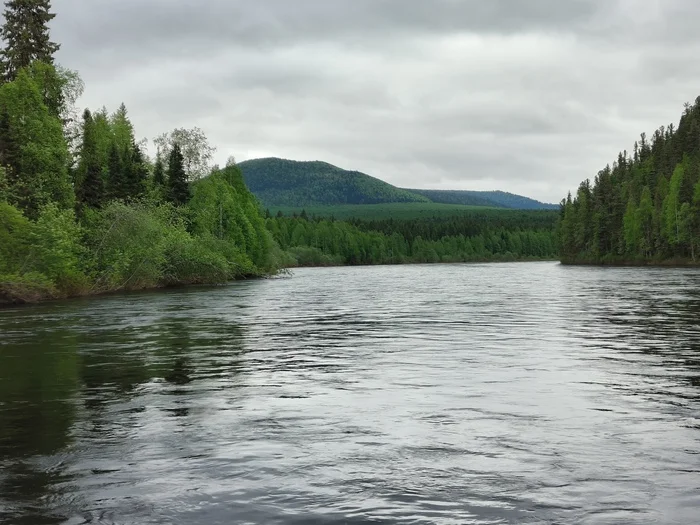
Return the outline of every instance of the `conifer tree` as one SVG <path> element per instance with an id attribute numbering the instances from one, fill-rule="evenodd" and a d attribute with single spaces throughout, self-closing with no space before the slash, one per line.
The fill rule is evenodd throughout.
<path id="1" fill-rule="evenodd" d="M 107 167 L 108 179 L 107 181 L 108 195 L 110 199 L 126 199 L 126 180 L 125 171 L 120 153 L 116 143 L 112 142 L 110 146 Z"/>
<path id="2" fill-rule="evenodd" d="M 160 190 L 165 187 L 165 170 L 162 159 L 159 152 L 156 159 L 153 174 L 153 182 L 156 188 Z"/>
<path id="3" fill-rule="evenodd" d="M 184 159 L 180 149 L 179 145 L 175 144 L 172 149 L 169 157 L 168 172 L 168 197 L 170 201 L 177 205 L 182 205 L 187 203 L 189 199 L 189 186 L 187 180 L 187 175 L 184 166 Z"/>
<path id="4" fill-rule="evenodd" d="M 53 64 L 53 56 L 60 46 L 50 40 L 48 24 L 56 15 L 50 12 L 51 0 L 7 0 L 4 14 L 5 22 L 0 31 L 0 35 L 5 43 L 5 48 L 0 51 L 0 65 L 3 79 L 8 82 L 15 79 L 19 70 L 28 67 L 36 60 L 49 64 Z"/>
<path id="5" fill-rule="evenodd" d="M 144 156 L 139 145 L 134 142 L 131 148 L 131 156 L 126 168 L 127 196 L 131 199 L 137 199 L 142 197 L 146 188 L 146 183 L 149 172 Z"/>
<path id="6" fill-rule="evenodd" d="M 83 117 L 83 141 L 81 149 L 81 157 L 79 167 L 79 171 L 80 179 L 77 183 L 77 197 L 79 206 L 83 207 L 98 208 L 103 204 L 105 197 L 105 191 L 103 178 L 97 150 L 96 132 L 93 118 L 91 112 L 86 108 Z"/>

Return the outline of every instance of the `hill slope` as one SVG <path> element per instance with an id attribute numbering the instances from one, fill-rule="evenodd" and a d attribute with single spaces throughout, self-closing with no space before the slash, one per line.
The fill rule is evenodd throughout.
<path id="1" fill-rule="evenodd" d="M 347 171 L 327 163 L 318 161 L 306 162 L 294 161 L 275 158 L 266 158 L 241 162 L 239 166 L 243 173 L 245 182 L 251 191 L 268 207 L 286 206 L 297 207 L 320 205 L 353 204 L 377 204 L 394 202 L 430 202 L 428 198 L 398 188 L 378 179 L 356 171 Z"/>
<path id="2" fill-rule="evenodd" d="M 542 203 L 529 198 L 500 191 L 426 190 L 402 189 L 358 171 L 348 171 L 321 161 L 304 162 L 274 158 L 264 158 L 241 162 L 239 166 L 248 187 L 267 208 L 298 208 L 321 206 L 402 203 L 427 203 L 504 208 L 527 210 L 558 209 L 558 206 Z"/>
<path id="3" fill-rule="evenodd" d="M 529 210 L 559 209 L 558 205 L 544 203 L 522 196 L 500 191 L 481 191 L 459 190 L 433 190 L 409 189 L 408 191 L 427 197 L 433 202 L 444 204 L 457 204 L 473 206 L 482 206 L 499 207 L 512 209 Z"/>

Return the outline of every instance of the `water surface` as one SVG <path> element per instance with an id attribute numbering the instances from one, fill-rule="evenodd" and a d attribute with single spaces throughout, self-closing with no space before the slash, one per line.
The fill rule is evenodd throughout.
<path id="1" fill-rule="evenodd" d="M 606 524 L 698 523 L 700 506 L 700 272 L 688 269 L 624 269 L 572 268 L 550 263 L 342 268 L 297 270 L 292 278 L 244 282 L 217 288 L 195 288 L 73 301 L 0 311 L 0 524 L 365 524 L 565 523 Z"/>

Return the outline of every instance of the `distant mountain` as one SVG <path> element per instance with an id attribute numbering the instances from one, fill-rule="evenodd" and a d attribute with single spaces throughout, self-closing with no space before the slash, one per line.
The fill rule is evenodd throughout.
<path id="1" fill-rule="evenodd" d="M 272 158 L 265 158 L 241 162 L 239 166 L 249 189 L 268 207 L 298 207 L 320 205 L 353 204 L 373 204 L 407 202 L 431 202 L 428 198 L 396 187 L 378 179 L 357 171 L 347 171 L 327 163 L 318 161 L 304 162 Z"/>
<path id="2" fill-rule="evenodd" d="M 348 171 L 321 161 L 296 161 L 277 158 L 264 158 L 241 162 L 239 166 L 249 190 L 267 207 L 291 207 L 296 208 L 353 204 L 422 203 L 454 204 L 528 210 L 537 209 L 555 209 L 559 206 L 546 204 L 521 196 L 499 191 L 427 190 L 402 189 L 358 171 Z"/>
<path id="3" fill-rule="evenodd" d="M 459 190 L 431 190 L 409 189 L 407 191 L 427 197 L 433 202 L 438 203 L 488 206 L 514 209 L 529 210 L 558 209 L 559 205 L 543 203 L 523 196 L 501 191 L 481 191 Z"/>

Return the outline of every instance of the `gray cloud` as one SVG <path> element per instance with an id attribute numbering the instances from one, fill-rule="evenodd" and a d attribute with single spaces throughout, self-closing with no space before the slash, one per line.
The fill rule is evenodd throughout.
<path id="1" fill-rule="evenodd" d="M 149 138 L 177 126 L 200 126 L 219 149 L 220 162 L 231 153 L 240 159 L 269 155 L 305 160 L 322 159 L 350 169 L 357 169 L 402 186 L 507 190 L 555 202 L 630 146 L 638 134 L 678 119 L 684 102 L 696 98 L 700 75 L 692 66 L 700 48 L 700 37 L 695 27 L 700 5 L 693 0 L 618 0 L 425 0 L 410 2 L 403 0 L 121 0 L 61 0 L 54 3 L 53 37 L 62 44 L 59 62 L 80 71 L 88 86 L 82 104 L 113 108 L 125 101 L 138 133 Z"/>

